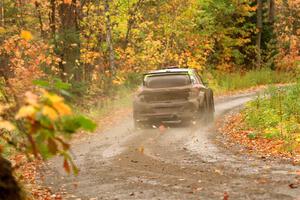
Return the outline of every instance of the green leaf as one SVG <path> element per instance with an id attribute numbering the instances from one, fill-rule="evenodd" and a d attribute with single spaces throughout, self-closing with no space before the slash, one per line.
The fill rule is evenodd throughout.
<path id="1" fill-rule="evenodd" d="M 50 128 L 52 125 L 52 123 L 50 119 L 42 114 L 41 112 L 37 113 L 36 115 L 37 121 L 38 119 L 40 123 L 43 127 Z"/>
<path id="2" fill-rule="evenodd" d="M 38 149 L 38 150 L 43 158 L 43 159 L 47 159 L 51 157 L 51 155 L 47 146 L 45 143 L 36 143 L 36 145 Z"/>
<path id="3" fill-rule="evenodd" d="M 54 87 L 57 89 L 62 90 L 68 90 L 71 86 L 71 84 L 67 83 L 64 82 L 59 79 L 55 79 Z"/>
<path id="4" fill-rule="evenodd" d="M 46 140 L 54 134 L 49 131 L 50 130 L 44 129 L 40 129 L 37 133 L 35 137 L 36 143 L 44 143 L 45 141 Z"/>
<path id="5" fill-rule="evenodd" d="M 87 131 L 91 131 L 91 132 L 95 130 L 97 126 L 96 123 L 95 123 L 91 120 L 88 118 L 81 115 L 79 116 L 78 116 L 76 120 L 78 121 L 81 127 L 82 128 Z"/>
<path id="6" fill-rule="evenodd" d="M 35 80 L 34 79 L 33 84 L 40 87 L 46 88 L 50 86 L 49 82 L 42 80 Z"/>
<path id="7" fill-rule="evenodd" d="M 77 131 L 77 130 L 81 128 L 87 131 L 94 131 L 97 126 L 93 121 L 86 117 L 81 115 L 77 116 L 67 116 L 63 117 L 61 121 L 61 125 L 60 125 L 65 133 L 73 133 Z"/>
<path id="8" fill-rule="evenodd" d="M 70 98 L 74 96 L 69 92 L 65 90 L 61 89 L 60 91 L 59 89 L 60 94 L 66 97 L 70 97 Z"/>
<path id="9" fill-rule="evenodd" d="M 67 117 L 63 117 L 60 126 L 61 124 L 62 130 L 63 132 L 73 134 L 71 133 L 77 132 L 75 131 L 81 127 L 81 126 L 79 122 L 73 117 L 65 116 Z"/>
<path id="10" fill-rule="evenodd" d="M 250 139 L 256 139 L 257 136 L 256 133 L 250 133 L 246 136 Z"/>

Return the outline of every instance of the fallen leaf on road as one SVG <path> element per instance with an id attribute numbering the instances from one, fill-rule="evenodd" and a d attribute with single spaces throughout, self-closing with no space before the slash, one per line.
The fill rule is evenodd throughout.
<path id="1" fill-rule="evenodd" d="M 138 148 L 137 151 L 143 154 L 144 152 L 144 146 L 142 146 Z"/>
<path id="2" fill-rule="evenodd" d="M 298 188 L 299 186 L 300 185 L 296 183 L 293 183 L 289 184 L 289 187 L 292 189 Z"/>
<path id="3" fill-rule="evenodd" d="M 224 195 L 223 200 L 228 200 L 229 198 L 229 194 L 226 192 L 224 192 Z"/>
<path id="4" fill-rule="evenodd" d="M 215 172 L 221 175 L 223 175 L 223 172 L 221 170 L 215 169 Z"/>
<path id="5" fill-rule="evenodd" d="M 159 131 L 162 133 L 166 131 L 166 129 L 164 125 L 160 125 L 159 127 Z"/>

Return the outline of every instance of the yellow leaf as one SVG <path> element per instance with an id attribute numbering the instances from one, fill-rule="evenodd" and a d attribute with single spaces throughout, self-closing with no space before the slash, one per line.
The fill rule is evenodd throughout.
<path id="1" fill-rule="evenodd" d="M 3 114 L 5 110 L 9 109 L 11 106 L 10 104 L 4 104 L 6 105 L 0 104 L 0 114 Z"/>
<path id="2" fill-rule="evenodd" d="M 9 131 L 11 131 L 15 130 L 15 127 L 11 122 L 7 121 L 3 120 L 5 121 L 0 121 L 0 129 L 5 129 Z"/>
<path id="3" fill-rule="evenodd" d="M 48 118 L 52 120 L 56 120 L 58 116 L 58 114 L 54 109 L 49 106 L 44 106 L 42 110 L 43 115 L 47 116 Z"/>
<path id="4" fill-rule="evenodd" d="M 6 31 L 6 29 L 2 27 L 0 27 L 0 34 L 4 34 Z"/>
<path id="5" fill-rule="evenodd" d="M 142 155 L 144 152 L 144 146 L 142 146 L 137 149 Z"/>
<path id="6" fill-rule="evenodd" d="M 119 85 L 121 83 L 117 80 L 114 80 L 111 82 L 115 85 Z"/>
<path id="7" fill-rule="evenodd" d="M 47 92 L 44 92 L 44 97 L 46 98 L 53 104 L 60 102 L 63 102 L 64 99 L 61 97 L 55 94 L 51 94 Z"/>
<path id="8" fill-rule="evenodd" d="M 15 118 L 17 119 L 29 117 L 33 117 L 34 113 L 35 115 L 36 110 L 33 106 L 29 105 L 30 106 L 24 106 L 20 108 Z"/>
<path id="9" fill-rule="evenodd" d="M 2 114 L 4 112 L 5 108 L 5 106 L 0 104 L 0 114 Z"/>
<path id="10" fill-rule="evenodd" d="M 68 115 L 72 114 L 72 111 L 70 107 L 64 103 L 62 102 L 56 102 L 58 103 L 54 103 L 53 106 L 60 115 Z"/>
<path id="11" fill-rule="evenodd" d="M 33 36 L 32 36 L 31 32 L 24 30 L 22 30 L 20 36 L 22 38 L 26 40 L 27 41 L 28 41 L 32 40 Z"/>

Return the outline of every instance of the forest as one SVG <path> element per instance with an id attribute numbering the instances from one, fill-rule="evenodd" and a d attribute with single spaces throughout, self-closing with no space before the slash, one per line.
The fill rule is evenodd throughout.
<path id="1" fill-rule="evenodd" d="M 77 173 L 77 168 L 68 152 L 70 147 L 68 142 L 72 135 L 80 129 L 87 131 L 94 131 L 97 125 L 85 111 L 94 109 L 97 102 L 116 98 L 127 92 L 133 93 L 140 82 L 141 76 L 145 71 L 173 66 L 197 69 L 217 93 L 248 88 L 254 86 L 275 83 L 286 83 L 295 81 L 300 74 L 300 0 L 294 0 L 98 0 L 0 0 L 0 154 L 0 197 L 2 194 L 2 186 L 8 185 L 3 191 L 17 195 L 11 198 L 15 200 L 20 198 L 13 188 L 14 182 L 2 180 L 2 169 L 7 169 L 11 173 L 12 169 L 7 159 L 17 152 L 24 154 L 30 159 L 47 159 L 54 155 L 61 155 L 64 159 L 63 167 L 67 171 Z"/>

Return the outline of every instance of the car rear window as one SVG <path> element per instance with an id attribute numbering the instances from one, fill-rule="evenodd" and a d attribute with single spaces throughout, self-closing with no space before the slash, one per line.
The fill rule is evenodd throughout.
<path id="1" fill-rule="evenodd" d="M 188 74 L 175 74 L 173 75 L 156 75 L 146 76 L 144 80 L 144 85 L 149 88 L 161 88 L 176 87 L 185 86 L 191 84 L 191 82 L 190 78 Z"/>

